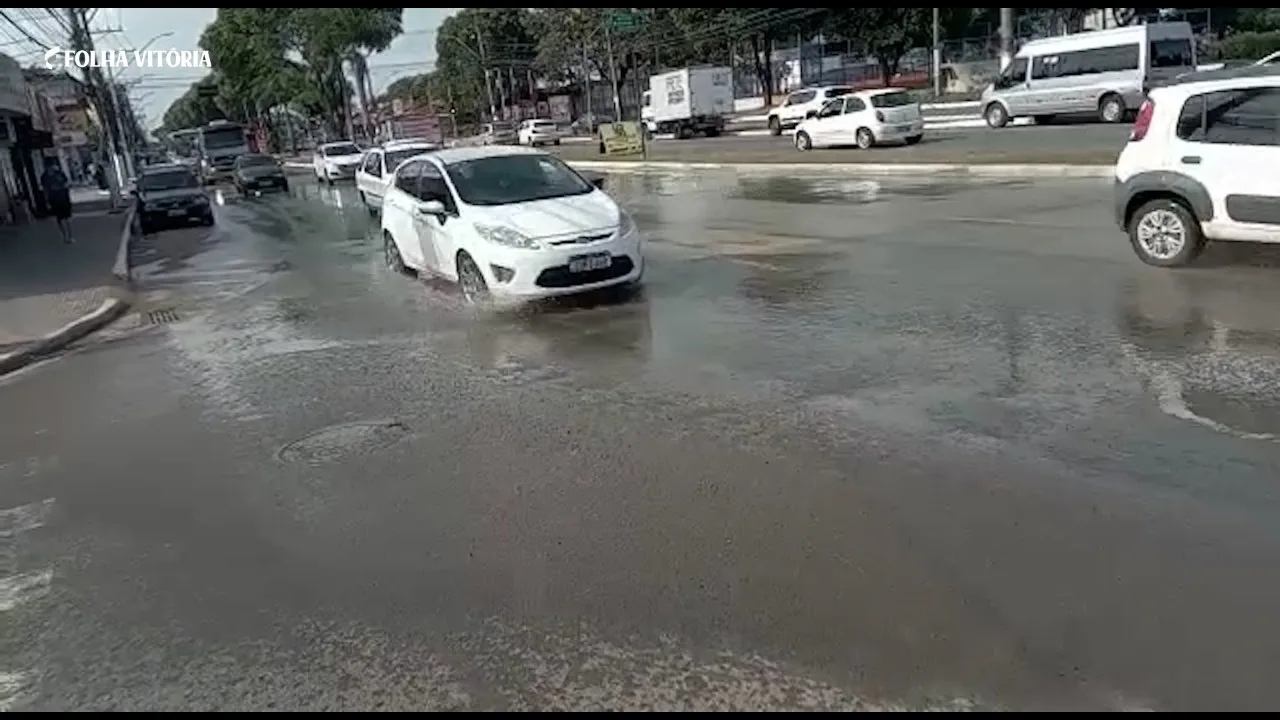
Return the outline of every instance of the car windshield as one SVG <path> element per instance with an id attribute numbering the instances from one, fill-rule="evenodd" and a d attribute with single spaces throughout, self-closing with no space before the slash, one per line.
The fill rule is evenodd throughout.
<path id="1" fill-rule="evenodd" d="M 489 126 L 491 132 L 502 132 L 509 131 L 513 128 L 510 124 L 504 123 L 494 123 Z"/>
<path id="2" fill-rule="evenodd" d="M 483 206 L 504 205 L 590 193 L 594 187 L 554 156 L 520 154 L 478 158 L 449 165 L 447 169 L 460 198 L 467 204 Z"/>
<path id="3" fill-rule="evenodd" d="M 537 129 L 555 129 L 555 122 L 547 120 L 549 121 L 535 121 L 531 126 Z"/>
<path id="4" fill-rule="evenodd" d="M 185 170 L 171 170 L 162 172 L 148 173 L 141 176 L 138 183 L 139 189 L 143 191 L 159 191 L 199 187 L 198 179 L 190 172 Z"/>
<path id="5" fill-rule="evenodd" d="M 360 150 L 354 143 L 346 143 L 323 147 L 321 152 L 327 157 L 341 157 L 361 154 Z"/>
<path id="6" fill-rule="evenodd" d="M 222 149 L 244 145 L 246 141 L 244 131 L 238 127 L 206 131 L 202 131 L 202 141 L 205 148 L 210 149 Z"/>
<path id="7" fill-rule="evenodd" d="M 250 155 L 239 158 L 238 162 L 241 167 L 268 167 L 277 165 L 277 161 L 273 157 L 266 155 Z"/>
<path id="8" fill-rule="evenodd" d="M 849 94 L 853 92 L 853 88 L 849 87 L 834 87 L 836 88 L 831 88 L 825 91 L 824 97 L 829 99 Z"/>
<path id="9" fill-rule="evenodd" d="M 409 148 L 403 148 L 385 152 L 384 156 L 385 162 L 385 166 L 388 171 L 393 171 L 400 163 L 409 158 L 428 152 L 430 149 L 426 147 L 411 147 Z"/>
<path id="10" fill-rule="evenodd" d="M 873 107 L 880 108 L 889 108 L 900 107 L 913 104 L 913 100 L 909 94 L 905 92 L 892 92 L 875 95 L 871 99 L 871 103 Z"/>

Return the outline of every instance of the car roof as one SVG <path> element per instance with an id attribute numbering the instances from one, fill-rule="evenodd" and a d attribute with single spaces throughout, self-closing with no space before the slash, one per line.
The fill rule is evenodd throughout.
<path id="1" fill-rule="evenodd" d="M 190 172 L 191 170 L 188 165 L 180 163 L 161 163 L 143 166 L 138 175 L 153 174 L 174 171 L 179 171 Z"/>
<path id="2" fill-rule="evenodd" d="M 323 149 L 333 147 L 345 146 L 350 145 L 355 145 L 354 141 L 345 140 L 341 141 L 335 141 L 321 144 L 317 149 Z"/>
<path id="3" fill-rule="evenodd" d="M 439 144 L 424 140 L 415 140 L 407 139 L 405 140 L 391 140 L 384 143 L 378 150 L 396 150 L 422 148 L 425 150 L 435 149 Z"/>
<path id="4" fill-rule="evenodd" d="M 1164 88 L 1198 83 L 1244 79 L 1271 78 L 1280 78 L 1280 66 L 1274 65 L 1247 65 L 1247 66 L 1228 68 L 1187 73 L 1155 86 Z"/>
<path id="5" fill-rule="evenodd" d="M 525 155 L 546 156 L 550 154 L 541 150 L 520 146 L 508 146 L 493 145 L 485 146 L 459 147 L 439 150 L 430 155 L 444 165 L 454 164 L 483 158 Z"/>
<path id="6" fill-rule="evenodd" d="M 888 94 L 906 92 L 905 88 L 893 87 L 885 87 L 883 88 L 878 88 L 859 90 L 856 94 L 872 97 Z"/>

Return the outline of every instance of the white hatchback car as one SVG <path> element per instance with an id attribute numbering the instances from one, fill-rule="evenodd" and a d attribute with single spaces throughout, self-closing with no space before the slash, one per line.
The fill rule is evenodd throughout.
<path id="1" fill-rule="evenodd" d="M 642 240 L 630 215 L 599 188 L 554 156 L 538 150 L 514 146 L 451 148 L 408 159 L 398 167 L 384 200 L 382 218 L 385 260 L 390 268 L 440 276 L 459 284 L 468 301 L 481 304 L 493 300 L 515 302 L 588 291 L 613 286 L 639 283 L 644 270 Z"/>
<path id="2" fill-rule="evenodd" d="M 561 141 L 561 134 L 555 122 L 548 119 L 529 119 L 522 121 L 518 129 L 518 144 L 534 147 L 545 144 L 559 145 Z"/>
<path id="3" fill-rule="evenodd" d="M 804 151 L 817 147 L 855 145 L 863 150 L 885 142 L 902 142 L 913 146 L 923 138 L 924 124 L 919 104 L 903 89 L 886 88 L 852 93 L 829 100 L 822 108 L 800 124 L 796 129 L 794 140 L 797 149 Z"/>
<path id="4" fill-rule="evenodd" d="M 330 183 L 340 180 L 354 178 L 356 171 L 360 164 L 364 153 L 357 145 L 348 141 L 341 141 L 323 144 L 316 149 L 313 155 L 313 170 L 318 181 Z"/>
<path id="5" fill-rule="evenodd" d="M 397 166 L 406 159 L 438 149 L 438 145 L 424 140 L 394 140 L 367 152 L 355 176 L 357 190 L 361 201 L 371 214 L 375 213 L 381 208 L 386 192 Z"/>
<path id="6" fill-rule="evenodd" d="M 1127 233 L 1135 253 L 1147 264 L 1168 267 L 1188 264 L 1201 252 L 1206 240 L 1280 243 L 1280 182 L 1276 173 L 1280 165 L 1280 66 L 1268 65 L 1198 73 L 1151 90 L 1137 117 L 1128 142 L 1115 163 L 1115 210 L 1117 223 Z"/>

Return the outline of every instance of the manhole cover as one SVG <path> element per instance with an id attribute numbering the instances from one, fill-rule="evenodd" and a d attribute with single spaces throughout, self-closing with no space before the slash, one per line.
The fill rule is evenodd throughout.
<path id="1" fill-rule="evenodd" d="M 172 309 L 158 309 L 147 312 L 147 319 L 148 323 L 154 325 L 167 324 L 176 322 L 180 319 L 178 313 Z"/>
<path id="2" fill-rule="evenodd" d="M 333 461 L 346 456 L 364 454 L 390 446 L 408 433 L 408 427 L 397 421 L 386 420 L 347 423 L 326 427 L 284 446 L 278 453 L 278 458 L 284 462 L 323 463 Z"/>

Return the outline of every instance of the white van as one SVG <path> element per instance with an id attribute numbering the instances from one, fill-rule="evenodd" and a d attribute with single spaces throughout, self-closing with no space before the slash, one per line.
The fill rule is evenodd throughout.
<path id="1" fill-rule="evenodd" d="M 1196 69 L 1193 31 L 1187 22 L 1172 22 L 1132 26 L 1029 41 L 1021 47 L 1012 61 L 982 96 L 983 116 L 990 127 L 1001 128 L 1017 117 L 1034 117 L 1041 123 L 1063 114 L 1094 113 L 1104 122 L 1121 122 L 1141 105 L 1149 87 Z"/>

